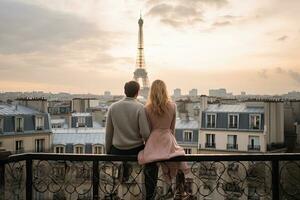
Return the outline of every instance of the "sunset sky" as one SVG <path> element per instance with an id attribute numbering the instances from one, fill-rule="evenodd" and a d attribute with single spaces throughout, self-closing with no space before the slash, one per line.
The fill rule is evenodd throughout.
<path id="1" fill-rule="evenodd" d="M 210 88 L 225 88 L 236 95 L 242 91 L 253 94 L 279 94 L 294 90 L 300 90 L 300 0 L 144 0 L 0 0 L 0 91 L 26 91 L 41 90 L 47 92 L 59 92 L 103 94 L 106 89 L 115 94 L 121 94 L 124 82 L 132 79 L 135 66 L 138 26 L 137 22 L 141 9 L 144 22 L 145 60 L 150 82 L 158 78 L 165 80 L 171 93 L 174 88 L 181 88 L 184 94 L 193 88 L 197 88 L 199 94 L 207 94 Z"/>

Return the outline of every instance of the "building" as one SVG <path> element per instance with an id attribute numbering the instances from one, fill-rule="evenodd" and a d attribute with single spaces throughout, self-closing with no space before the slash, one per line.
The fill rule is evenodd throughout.
<path id="1" fill-rule="evenodd" d="M 238 152 L 267 152 L 283 146 L 284 140 L 284 132 L 283 127 L 284 121 L 283 102 L 274 102 L 247 102 L 235 104 L 210 104 L 202 113 L 202 118 L 199 141 L 199 146 L 201 146 L 200 153 L 208 153 L 212 151 L 231 152 L 235 153 Z"/>
<path id="2" fill-rule="evenodd" d="M 52 139 L 52 135 L 50 123 L 50 117 L 48 113 L 43 112 L 34 109 L 26 107 L 22 105 L 18 105 L 0 104 L 0 147 L 9 151 L 13 153 L 34 152 L 49 152 L 51 147 Z M 28 104 L 32 104 L 31 100 L 28 99 Z M 38 103 L 39 105 L 43 105 L 44 101 Z M 26 104 L 25 102 L 22 103 Z"/>
<path id="3" fill-rule="evenodd" d="M 95 107 L 99 105 L 100 102 L 101 101 L 95 98 L 74 98 L 72 101 L 72 112 L 79 112 L 77 113 L 85 112 L 89 112 L 89 109 Z"/>
<path id="4" fill-rule="evenodd" d="M 175 89 L 174 90 L 173 96 L 175 99 L 181 97 L 182 93 L 181 95 L 181 89 L 179 88 L 177 88 Z"/>
<path id="5" fill-rule="evenodd" d="M 188 116 L 185 116 L 187 117 L 181 119 L 179 118 L 176 119 L 175 132 L 175 136 L 177 141 L 180 146 L 184 148 L 186 154 L 197 154 L 198 152 L 198 146 L 199 128 L 199 124 L 200 124 L 198 120 L 193 119 Z"/>
<path id="6" fill-rule="evenodd" d="M 53 135 L 53 146 L 52 150 L 56 153 L 76 153 L 80 154 L 85 153 L 91 153 L 100 154 L 104 153 L 105 135 L 105 128 L 100 124 L 94 121 L 93 120 L 92 113 L 72 113 L 71 116 L 70 124 L 67 123 L 65 119 L 53 119 L 51 120 Z"/>
<path id="7" fill-rule="evenodd" d="M 195 89 L 191 89 L 189 92 L 189 96 L 196 97 L 198 94 L 198 90 L 194 88 Z"/>
<path id="8" fill-rule="evenodd" d="M 233 96 L 232 93 L 227 93 L 226 89 L 225 88 L 221 88 L 219 89 L 210 89 L 209 92 L 209 96 L 220 97 L 231 97 Z"/>

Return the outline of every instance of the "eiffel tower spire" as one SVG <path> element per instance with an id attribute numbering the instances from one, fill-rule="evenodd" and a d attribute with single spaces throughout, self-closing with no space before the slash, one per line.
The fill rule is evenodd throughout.
<path id="1" fill-rule="evenodd" d="M 149 85 L 148 74 L 145 67 L 144 48 L 143 26 L 144 21 L 143 20 L 140 13 L 140 17 L 138 21 L 139 28 L 138 37 L 137 55 L 136 62 L 136 68 L 134 72 L 134 76 L 133 79 L 141 84 L 141 90 L 140 95 L 146 98 L 147 98 L 149 90 Z"/>

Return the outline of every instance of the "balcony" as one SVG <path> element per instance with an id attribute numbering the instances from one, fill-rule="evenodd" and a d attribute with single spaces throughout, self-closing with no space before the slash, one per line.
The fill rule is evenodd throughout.
<path id="1" fill-rule="evenodd" d="M 227 149 L 230 150 L 238 150 L 238 144 L 227 144 Z"/>
<path id="2" fill-rule="evenodd" d="M 205 148 L 216 148 L 216 144 L 214 143 L 205 143 Z"/>
<path id="3" fill-rule="evenodd" d="M 248 145 L 248 150 L 251 151 L 260 151 L 260 145 Z"/>
<path id="4" fill-rule="evenodd" d="M 25 154 L 12 155 L 0 159 L 0 199 L 79 199 L 111 199 L 115 200 L 120 199 L 145 199 L 145 184 L 143 181 L 143 166 L 137 165 L 135 156 L 91 155 L 61 154 L 33 153 L 27 153 Z M 207 154 L 203 155 L 191 155 L 183 157 L 179 157 L 171 159 L 172 162 L 188 162 L 191 171 L 183 176 L 178 176 L 172 183 L 164 181 L 160 171 L 155 192 L 156 199 L 183 199 L 179 194 L 180 192 L 189 199 L 205 198 L 220 199 L 232 199 L 236 197 L 244 199 L 250 199 L 254 196 L 258 198 L 279 200 L 277 199 L 300 199 L 300 154 L 239 154 L 241 155 L 215 154 L 212 155 Z M 233 162 L 240 167 L 237 173 L 228 173 L 228 162 Z M 262 168 L 264 172 L 249 182 L 248 177 L 253 176 L 254 170 L 261 172 Z M 208 179 L 200 175 L 206 170 L 210 172 L 206 173 L 215 176 L 215 179 Z M 249 189 L 251 186 L 251 196 L 249 196 Z M 125 165 L 130 168 L 124 168 Z"/>

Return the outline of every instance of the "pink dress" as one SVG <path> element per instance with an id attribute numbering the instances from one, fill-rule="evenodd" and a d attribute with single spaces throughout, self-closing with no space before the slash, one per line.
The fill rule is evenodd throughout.
<path id="1" fill-rule="evenodd" d="M 145 108 L 149 123 L 151 133 L 147 141 L 144 149 L 138 155 L 138 163 L 142 165 L 148 163 L 159 161 L 164 161 L 177 156 L 181 156 L 185 155 L 184 149 L 178 145 L 174 135 L 175 133 L 176 111 L 176 104 L 169 102 L 167 111 L 162 116 L 158 116 L 151 112 L 148 106 Z M 162 171 L 166 179 L 170 181 L 174 177 L 175 177 L 179 169 L 183 171 L 183 172 L 187 172 L 188 168 L 186 162 L 160 162 L 161 168 L 162 166 Z"/>

